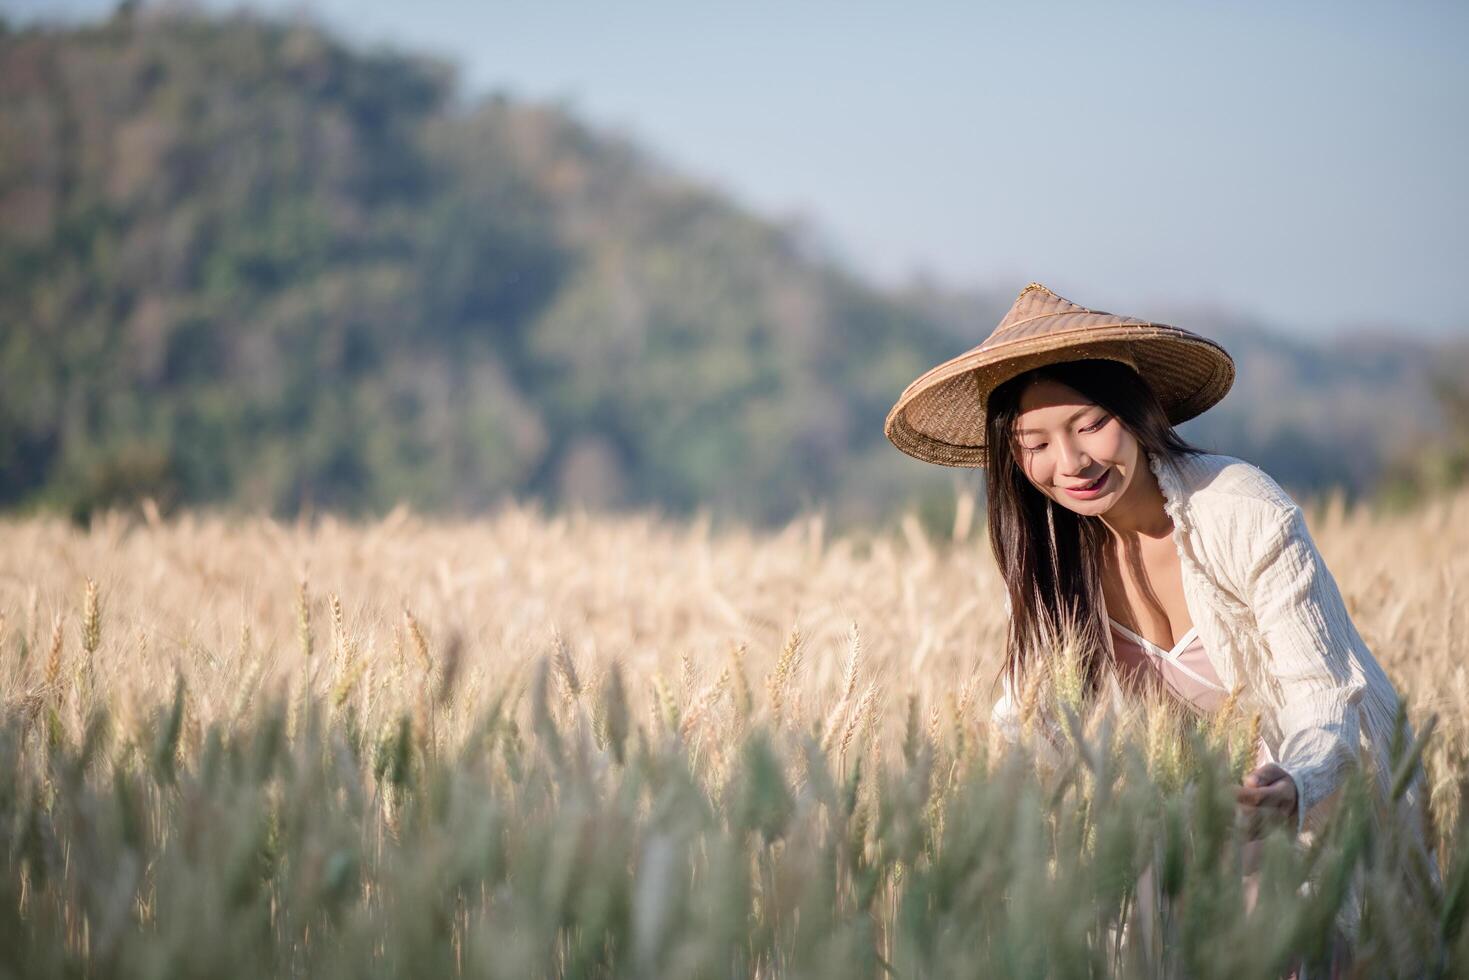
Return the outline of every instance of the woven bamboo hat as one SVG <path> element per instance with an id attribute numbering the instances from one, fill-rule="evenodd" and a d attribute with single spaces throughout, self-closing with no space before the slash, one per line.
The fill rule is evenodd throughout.
<path id="1" fill-rule="evenodd" d="M 918 459 L 948 466 L 985 466 L 985 411 L 990 392 L 1003 382 L 1033 368 L 1051 363 L 1092 358 L 1114 360 L 1130 365 L 1152 387 L 1173 425 L 1193 417 L 1220 401 L 1234 383 L 1234 360 L 1218 343 L 1184 329 L 1088 309 L 1063 298 L 1036 281 L 1026 285 L 996 329 L 980 345 L 927 371 L 906 388 L 886 418 L 885 434 L 899 449 Z"/>

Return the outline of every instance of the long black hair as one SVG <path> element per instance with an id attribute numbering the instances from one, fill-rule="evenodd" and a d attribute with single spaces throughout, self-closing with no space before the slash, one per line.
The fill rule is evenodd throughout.
<path id="1" fill-rule="evenodd" d="M 1107 624 L 1103 621 L 1100 561 L 1109 531 L 1098 517 L 1081 515 L 1056 504 L 1029 481 L 1016 458 L 1014 430 L 1022 391 L 1036 378 L 1049 378 L 1068 386 L 1113 415 L 1135 437 L 1144 453 L 1168 457 L 1209 452 L 1184 440 L 1174 429 L 1151 387 L 1131 366 L 1115 360 L 1089 359 L 1042 365 L 994 387 L 986 403 L 986 486 L 989 539 L 1010 599 L 1011 616 L 1003 671 L 1016 685 L 1037 653 L 1067 635 L 1079 643 L 1083 678 L 1088 692 L 1098 691 L 1108 664 Z"/>

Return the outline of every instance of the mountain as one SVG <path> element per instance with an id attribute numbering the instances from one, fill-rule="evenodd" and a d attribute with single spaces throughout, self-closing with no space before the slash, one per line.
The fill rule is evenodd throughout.
<path id="1" fill-rule="evenodd" d="M 709 505 L 717 514 L 770 523 L 823 503 L 841 520 L 873 520 L 914 496 L 932 501 L 946 493 L 954 474 L 908 460 L 882 438 L 882 419 L 903 386 L 921 371 L 983 339 L 1011 298 L 871 288 L 821 253 L 801 227 L 764 218 L 669 168 L 642 147 L 587 125 L 561 108 L 495 97 L 466 102 L 449 65 L 403 53 L 353 50 L 309 23 L 126 8 L 105 23 L 0 33 L 0 281 L 0 506 L 64 506 L 75 514 L 136 497 L 292 513 L 306 506 L 375 513 L 403 500 L 422 509 L 471 512 L 511 494 L 609 507 L 652 506 L 679 513 Z M 1364 343 L 1314 347 L 1221 321 L 1220 335 L 1242 364 L 1240 388 L 1196 425 L 1224 450 L 1255 459 L 1303 488 L 1339 482 L 1368 487 L 1388 443 L 1425 416 L 1416 370 L 1435 356 L 1427 346 Z M 1363 386 L 1379 395 L 1369 407 L 1351 393 Z"/>

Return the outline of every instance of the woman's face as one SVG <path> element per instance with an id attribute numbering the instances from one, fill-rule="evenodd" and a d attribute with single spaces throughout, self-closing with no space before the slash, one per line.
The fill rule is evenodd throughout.
<path id="1" fill-rule="evenodd" d="M 1042 377 L 1025 388 L 1021 396 L 1015 431 L 1015 456 L 1026 476 L 1042 493 L 1078 514 L 1096 516 L 1107 512 L 1121 499 L 1141 466 L 1147 466 L 1141 445 L 1116 417 L 1072 388 L 1052 379 Z"/>

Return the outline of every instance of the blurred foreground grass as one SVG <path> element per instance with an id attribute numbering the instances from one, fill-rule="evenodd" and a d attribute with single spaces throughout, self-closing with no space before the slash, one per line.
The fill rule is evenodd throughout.
<path id="1" fill-rule="evenodd" d="M 1323 951 L 1350 878 L 1364 882 L 1357 975 L 1463 974 L 1469 857 L 1462 577 L 1467 496 L 1401 518 L 1327 509 L 1311 526 L 1367 641 L 1409 698 L 1422 743 L 1401 747 L 1401 764 L 1426 766 L 1443 889 L 1428 888 L 1395 836 L 1374 831 L 1363 787 L 1351 786 L 1328 833 L 1302 847 L 1275 831 L 1265 841 L 1255 905 L 1247 907 L 1230 787 L 1242 774 L 1250 725 L 1242 712 L 1195 722 L 1146 705 L 1124 719 L 1078 710 L 1063 672 L 1039 697 L 1068 720 L 1060 764 L 1038 765 L 1026 750 L 1000 755 L 985 728 L 1004 620 L 987 546 L 963 528 L 938 541 L 911 520 L 898 533 L 826 539 L 817 517 L 770 536 L 655 520 L 509 511 L 477 523 L 425 522 L 400 511 L 375 524 L 232 522 L 192 514 L 167 523 L 112 514 L 84 531 L 43 519 L 0 525 L 0 973 L 16 976 L 626 976 L 630 977 L 1273 976 Z M 1137 927 L 1139 874 L 1148 866 L 1166 899 L 1160 930 L 1150 943 Z"/>

